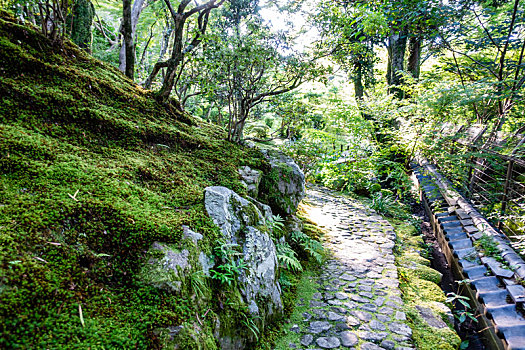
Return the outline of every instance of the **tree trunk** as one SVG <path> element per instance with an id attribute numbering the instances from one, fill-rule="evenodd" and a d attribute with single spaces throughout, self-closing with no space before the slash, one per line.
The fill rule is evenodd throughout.
<path id="1" fill-rule="evenodd" d="M 133 41 L 132 30 L 131 4 L 131 0 L 123 0 L 123 15 L 122 32 L 124 41 L 125 55 L 125 75 L 133 80 L 134 74 L 135 49 Z"/>
<path id="2" fill-rule="evenodd" d="M 145 0 L 135 0 L 131 9 L 131 38 L 133 46 L 135 46 L 136 34 L 136 28 L 140 14 L 142 12 Z M 122 72 L 126 72 L 126 46 L 122 45 L 120 50 L 119 57 L 119 68 Z M 135 51 L 135 47 L 133 50 Z M 129 0 L 122 0 L 127 1 Z"/>
<path id="3" fill-rule="evenodd" d="M 92 32 L 91 28 L 95 14 L 95 9 L 90 0 L 76 0 L 71 14 L 67 18 L 66 26 L 71 29 L 70 35 L 73 42 L 86 51 L 90 53 L 91 52 Z"/>
<path id="4" fill-rule="evenodd" d="M 408 49 L 409 53 L 407 65 L 407 70 L 411 73 L 412 77 L 418 80 L 420 75 L 420 63 L 421 59 L 422 39 L 418 36 L 414 36 L 409 38 Z"/>
<path id="5" fill-rule="evenodd" d="M 212 110 L 215 104 L 215 101 L 212 101 L 211 103 L 204 119 L 209 122 L 211 122 L 210 118 Z"/>
<path id="6" fill-rule="evenodd" d="M 354 80 L 355 99 L 359 101 L 363 99 L 364 93 L 364 89 L 362 79 L 363 72 L 362 63 L 358 62 L 354 64 L 355 71 Z"/>
<path id="7" fill-rule="evenodd" d="M 390 45 L 388 45 L 387 48 L 387 68 L 386 75 L 387 85 L 389 86 L 391 85 L 392 71 L 392 49 Z"/>
<path id="8" fill-rule="evenodd" d="M 404 70 L 404 59 L 407 41 L 407 33 L 406 29 L 402 29 L 399 33 L 394 34 L 389 37 L 389 44 L 391 55 L 390 90 L 393 93 L 399 98 L 402 99 L 404 96 L 404 92 L 400 87 L 403 83 L 403 78 L 402 73 Z"/>
<path id="9" fill-rule="evenodd" d="M 174 41 L 171 58 L 167 61 L 169 61 L 164 79 L 163 84 L 159 92 L 159 98 L 164 102 L 168 101 L 169 97 L 174 85 L 176 74 L 177 76 L 177 69 L 184 55 L 183 50 L 183 34 L 185 22 L 182 17 L 175 21 L 175 28 Z"/>
<path id="10" fill-rule="evenodd" d="M 165 28 L 163 32 L 163 38 L 161 42 L 160 59 L 161 60 L 163 60 L 164 56 L 168 50 L 169 44 L 170 39 L 173 32 L 172 24 L 172 20 L 171 19 L 167 19 L 167 23 Z"/>

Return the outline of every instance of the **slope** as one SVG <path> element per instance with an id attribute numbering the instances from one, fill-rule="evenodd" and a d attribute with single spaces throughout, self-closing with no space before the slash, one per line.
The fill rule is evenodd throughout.
<path id="1" fill-rule="evenodd" d="M 157 348 L 163 344 L 157 329 L 193 317 L 205 307 L 140 282 L 136 275 L 148 249 L 155 240 L 175 244 L 181 237 L 183 224 L 204 235 L 203 247 L 210 252 L 220 233 L 203 211 L 203 188 L 212 185 L 223 185 L 245 195 L 237 170 L 242 165 L 265 169 L 266 165 L 259 153 L 224 141 L 223 130 L 156 103 L 151 92 L 141 89 L 115 69 L 92 58 L 67 41 L 62 44 L 51 43 L 36 30 L 23 25 L 5 13 L 0 13 L 0 208 L 0 348 Z"/>

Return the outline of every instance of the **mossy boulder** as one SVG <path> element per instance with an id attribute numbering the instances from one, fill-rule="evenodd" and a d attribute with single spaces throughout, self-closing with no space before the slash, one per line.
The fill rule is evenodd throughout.
<path id="1" fill-rule="evenodd" d="M 250 168 L 249 166 L 244 166 L 239 169 L 239 174 L 242 178 L 242 182 L 246 187 L 247 192 L 251 197 L 256 198 L 259 192 L 259 186 L 261 179 L 262 172 L 258 170 Z"/>
<path id="2" fill-rule="evenodd" d="M 263 330 L 265 326 L 277 317 L 282 316 L 283 306 L 281 299 L 281 289 L 277 280 L 278 276 L 278 265 L 275 245 L 270 237 L 265 217 L 255 204 L 225 187 L 215 186 L 205 188 L 205 207 L 208 214 L 216 225 L 220 228 L 225 244 L 234 244 L 240 247 L 242 254 L 241 258 L 245 266 L 237 278 L 242 301 L 251 316 L 257 324 L 259 331 Z M 238 337 L 248 337 L 248 334 L 239 334 L 225 324 L 220 326 L 219 342 L 232 345 L 231 349 L 243 349 L 246 343 Z"/>
<path id="3" fill-rule="evenodd" d="M 259 198 L 267 203 L 278 213 L 286 216 L 294 213 L 305 194 L 305 178 L 304 174 L 297 164 L 289 157 L 278 151 L 262 150 L 264 155 L 270 163 L 270 171 L 263 176 L 259 188 Z"/>

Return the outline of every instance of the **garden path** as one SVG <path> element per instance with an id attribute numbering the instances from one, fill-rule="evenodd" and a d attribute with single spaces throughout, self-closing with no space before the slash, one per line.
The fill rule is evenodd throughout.
<path id="1" fill-rule="evenodd" d="M 413 349 L 411 338 L 412 331 L 406 322 L 393 253 L 396 236 L 393 227 L 380 216 L 357 201 L 336 195 L 326 189 L 310 188 L 307 192 L 306 201 L 311 205 L 309 212 L 311 219 L 327 231 L 324 246 L 330 253 L 331 257 L 325 264 L 315 282 L 317 290 L 310 300 L 300 300 L 311 308 L 302 314 L 303 322 L 299 324 L 290 324 L 290 331 L 301 334 L 299 344 L 290 343 L 289 348 L 306 349 L 345 349 L 352 348 L 364 350 L 399 349 Z"/>

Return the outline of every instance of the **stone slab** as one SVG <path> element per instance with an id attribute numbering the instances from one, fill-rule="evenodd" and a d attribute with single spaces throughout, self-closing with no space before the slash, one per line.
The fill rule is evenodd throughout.
<path id="1" fill-rule="evenodd" d="M 507 285 L 507 289 L 514 303 L 524 303 L 525 301 L 525 288 L 521 285 L 516 284 L 512 285 Z"/>
<path id="2" fill-rule="evenodd" d="M 499 288 L 499 281 L 497 277 L 491 276 L 489 277 L 484 277 L 477 279 L 473 280 L 471 283 L 478 292 L 486 292 L 497 291 Z"/>
<path id="3" fill-rule="evenodd" d="M 471 234 L 475 233 L 479 231 L 476 227 L 472 225 L 473 226 L 465 226 L 464 229 L 468 234 Z"/>
<path id="4" fill-rule="evenodd" d="M 454 240 L 449 242 L 449 247 L 450 247 L 455 250 L 462 249 L 471 248 L 473 247 L 472 242 L 471 240 L 467 238 L 467 239 Z"/>
<path id="5" fill-rule="evenodd" d="M 465 268 L 463 269 L 463 273 L 467 275 L 469 279 L 475 279 L 485 277 L 488 271 L 486 267 L 482 265 L 476 265 L 471 267 Z"/>
<path id="6" fill-rule="evenodd" d="M 495 258 L 489 257 L 482 257 L 481 259 L 484 264 L 491 270 L 493 274 L 499 277 L 506 278 L 511 278 L 514 276 L 514 272 L 508 269 L 502 267 L 501 263 L 498 262 Z"/>

